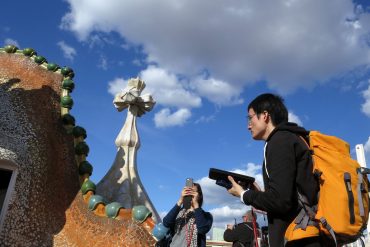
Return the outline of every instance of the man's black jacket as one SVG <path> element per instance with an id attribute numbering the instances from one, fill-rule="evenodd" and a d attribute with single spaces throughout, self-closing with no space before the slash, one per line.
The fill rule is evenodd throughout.
<path id="1" fill-rule="evenodd" d="M 237 225 L 236 225 L 234 229 L 226 229 L 223 236 L 225 241 L 234 243 L 233 246 L 241 246 L 235 241 L 238 241 L 242 243 L 247 247 L 251 246 L 251 244 L 254 238 L 253 225 L 251 222 L 244 222 Z"/>
<path id="2" fill-rule="evenodd" d="M 244 193 L 243 200 L 245 204 L 254 206 L 256 208 L 267 212 L 268 216 L 268 222 L 270 247 L 279 246 L 283 246 L 285 230 L 294 219 L 298 212 L 298 206 L 297 191 L 306 196 L 311 205 L 316 204 L 318 188 L 318 184 L 313 175 L 312 168 L 312 161 L 309 149 L 305 143 L 299 136 L 309 134 L 306 130 L 293 123 L 283 123 L 275 128 L 266 140 L 265 153 L 265 157 L 263 165 L 264 192 L 251 190 Z"/>

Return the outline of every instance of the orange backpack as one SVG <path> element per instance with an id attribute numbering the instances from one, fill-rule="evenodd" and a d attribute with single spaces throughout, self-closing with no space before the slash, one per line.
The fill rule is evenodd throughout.
<path id="1" fill-rule="evenodd" d="M 323 233 L 330 238 L 337 244 L 344 244 L 356 241 L 361 236 L 363 231 L 367 226 L 369 211 L 369 197 L 368 190 L 369 182 L 367 176 L 368 169 L 362 167 L 354 160 L 350 156 L 350 148 L 348 143 L 336 137 L 325 135 L 317 131 L 310 131 L 308 136 L 309 144 L 307 144 L 312 153 L 313 167 L 313 171 L 318 180 L 320 185 L 320 189 L 318 197 L 318 204 L 314 207 L 309 207 L 306 203 L 305 197 L 299 194 L 299 198 L 302 208 L 299 214 L 286 230 L 285 237 L 287 241 L 294 240 L 321 235 Z"/>

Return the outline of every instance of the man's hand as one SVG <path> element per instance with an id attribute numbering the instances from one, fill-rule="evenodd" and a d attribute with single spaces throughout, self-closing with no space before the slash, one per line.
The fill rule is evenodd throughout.
<path id="1" fill-rule="evenodd" d="M 250 189 L 252 190 L 259 191 L 263 191 L 257 183 L 256 180 L 254 183 L 250 185 Z"/>
<path id="2" fill-rule="evenodd" d="M 228 192 L 233 195 L 239 197 L 240 197 L 241 194 L 244 190 L 242 186 L 235 182 L 236 181 L 232 178 L 234 177 L 228 176 L 228 180 L 232 183 L 232 188 L 229 189 Z"/>

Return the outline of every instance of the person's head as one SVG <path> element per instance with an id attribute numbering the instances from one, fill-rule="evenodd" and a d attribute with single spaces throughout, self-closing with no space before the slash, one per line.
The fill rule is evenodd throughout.
<path id="1" fill-rule="evenodd" d="M 255 220 L 256 219 L 256 215 L 253 211 L 252 213 L 252 210 L 248 210 L 242 217 L 243 217 L 243 221 L 246 222 L 252 222 L 254 217 Z"/>
<path id="2" fill-rule="evenodd" d="M 198 194 L 198 199 L 199 207 L 202 207 L 203 201 L 203 195 L 202 190 L 200 184 L 196 183 L 193 183 L 193 187 L 196 187 Z"/>
<path id="3" fill-rule="evenodd" d="M 251 132 L 253 139 L 260 140 L 264 139 L 265 141 L 268 136 L 269 131 L 281 123 L 288 122 L 288 112 L 284 102 L 283 98 L 278 95 L 267 93 L 258 96 L 252 101 L 248 104 L 248 128 Z"/>

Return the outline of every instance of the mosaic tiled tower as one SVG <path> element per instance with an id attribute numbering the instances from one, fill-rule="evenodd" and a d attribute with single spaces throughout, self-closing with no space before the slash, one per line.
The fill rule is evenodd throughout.
<path id="1" fill-rule="evenodd" d="M 89 149 L 85 139 L 87 135 L 83 128 L 75 125 L 76 119 L 68 113 L 74 104 L 70 94 L 74 87 L 74 72 L 69 68 L 59 66 L 53 63 L 48 63 L 44 57 L 37 55 L 33 49 L 20 50 L 12 45 L 0 49 L 0 172 L 9 170 L 12 174 L 0 216 L 0 246 L 129 246 L 154 246 L 155 240 L 151 233 L 155 225 L 151 211 L 144 205 L 136 205 L 131 208 L 124 208 L 120 202 L 110 201 L 95 192 L 97 187 L 89 178 L 92 172 L 92 166 L 86 159 Z"/>

